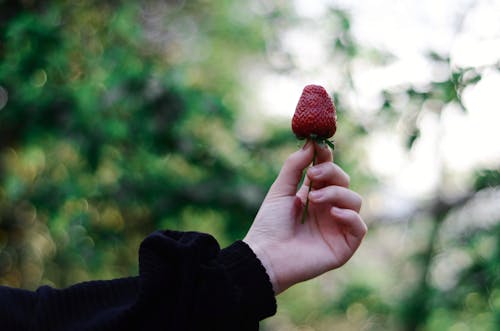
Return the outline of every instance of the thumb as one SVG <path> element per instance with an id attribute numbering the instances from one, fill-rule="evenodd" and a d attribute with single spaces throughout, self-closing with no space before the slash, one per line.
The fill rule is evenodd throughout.
<path id="1" fill-rule="evenodd" d="M 312 161 L 313 157 L 314 143 L 308 140 L 302 149 L 290 155 L 285 162 L 277 178 L 271 187 L 268 195 L 277 196 L 291 196 L 296 194 L 298 186 L 301 180 L 303 171 Z"/>

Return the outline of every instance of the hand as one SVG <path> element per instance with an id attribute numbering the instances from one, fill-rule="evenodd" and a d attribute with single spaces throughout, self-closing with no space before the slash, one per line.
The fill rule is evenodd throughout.
<path id="1" fill-rule="evenodd" d="M 309 141 L 302 149 L 289 156 L 264 200 L 251 228 L 243 240 L 249 245 L 261 261 L 270 277 L 276 295 L 294 284 L 317 276 L 325 272 L 341 266 L 349 260 L 359 246 L 367 231 L 366 226 L 359 214 L 362 202 L 359 195 L 348 189 L 349 177 L 341 168 L 332 162 L 333 157 L 330 149 Z M 306 178 L 301 188 L 297 191 L 303 171 L 312 161 L 315 147 L 317 155 L 317 164 L 308 169 Z M 305 222 L 301 225 L 301 218 L 311 180 L 313 189 L 309 194 L 310 204 Z"/>

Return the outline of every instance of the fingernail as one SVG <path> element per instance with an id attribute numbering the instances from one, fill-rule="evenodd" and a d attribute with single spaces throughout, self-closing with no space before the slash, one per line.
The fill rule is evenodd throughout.
<path id="1" fill-rule="evenodd" d="M 334 206 L 334 207 L 331 208 L 331 212 L 336 215 L 338 216 L 342 216 L 344 212 L 342 209 Z"/>
<path id="2" fill-rule="evenodd" d="M 310 200 L 311 199 L 317 201 L 321 200 L 322 196 L 323 198 L 323 193 L 320 191 L 313 191 L 309 193 Z"/>
<path id="3" fill-rule="evenodd" d="M 320 176 L 321 171 L 322 170 L 317 167 L 312 167 L 308 169 L 309 176 L 310 175 L 314 177 L 318 176 L 319 174 Z"/>
<path id="4" fill-rule="evenodd" d="M 307 148 L 310 144 L 310 140 L 308 139 L 307 138 L 306 142 L 302 148 L 303 150 L 307 149 Z"/>

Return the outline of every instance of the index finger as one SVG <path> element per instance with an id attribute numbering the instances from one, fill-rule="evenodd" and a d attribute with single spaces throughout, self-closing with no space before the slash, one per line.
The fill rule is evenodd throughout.
<path id="1" fill-rule="evenodd" d="M 316 153 L 316 164 L 320 163 L 329 162 L 333 162 L 333 153 L 329 147 L 326 143 L 318 144 L 319 143 L 314 143 L 314 145 Z"/>

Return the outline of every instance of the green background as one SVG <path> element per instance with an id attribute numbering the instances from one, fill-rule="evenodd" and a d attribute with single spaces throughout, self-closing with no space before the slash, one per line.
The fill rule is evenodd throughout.
<path id="1" fill-rule="evenodd" d="M 270 49 L 279 49 L 279 33 L 303 20 L 284 2 L 274 1 L 256 11 L 255 4 L 239 1 L 176 1 L 135 3 L 122 1 L 52 1 L 39 2 L 27 1 L 0 1 L 0 284 L 31 289 L 44 284 L 60 287 L 91 279 L 107 279 L 137 274 L 137 249 L 145 235 L 160 228 L 211 232 L 223 246 L 241 238 L 249 227 L 264 196 L 287 155 L 299 146 L 287 122 L 252 117 L 241 68 L 246 63 L 267 63 Z M 446 199 L 437 192 L 416 214 L 401 222 L 392 223 L 366 218 L 371 230 L 357 257 L 344 268 L 295 287 L 280 296 L 278 314 L 262 323 L 263 330 L 494 330 L 500 323 L 500 225 L 498 218 L 485 227 L 473 227 L 443 239 L 442 232 L 456 220 L 461 207 L 495 192 L 500 184 L 500 171 L 496 168 L 472 172 L 467 192 L 456 199 Z M 339 117 L 336 160 L 351 176 L 353 188 L 362 195 L 376 189 L 382 180 L 369 172 L 361 147 L 373 128 L 389 128 L 400 120 L 410 118 L 403 142 L 409 151 L 421 137 L 417 119 L 425 103 L 435 102 L 438 115 L 446 105 L 455 104 L 467 111 L 461 100 L 462 90 L 480 81 L 483 68 L 462 68 L 451 65 L 448 55 L 429 52 L 428 61 L 450 69 L 448 79 L 429 82 L 425 90 L 410 85 L 383 92 L 383 101 L 369 124 L 357 122 L 346 101 L 353 86 L 342 86 L 334 95 Z M 324 25 L 332 36 L 327 55 L 344 69 L 345 80 L 349 82 L 351 62 L 360 60 L 377 63 L 389 61 L 392 55 L 358 44 L 353 37 L 348 13 L 332 7 Z M 433 280 L 443 264 L 453 271 L 452 281 L 441 287 Z M 390 244 L 403 236 L 407 239 L 404 249 L 393 250 Z M 269 65 L 271 69 L 281 73 L 291 68 Z M 408 101 L 403 108 L 398 103 L 402 96 Z M 474 221 L 475 214 L 466 214 L 465 218 Z M 244 134 L 253 128 L 259 135 Z"/>

